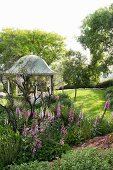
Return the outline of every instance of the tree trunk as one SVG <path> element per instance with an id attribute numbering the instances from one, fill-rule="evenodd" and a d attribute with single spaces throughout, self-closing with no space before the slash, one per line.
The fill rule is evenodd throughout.
<path id="1" fill-rule="evenodd" d="M 76 102 L 77 90 L 75 87 L 75 93 L 74 98 L 74 102 Z"/>

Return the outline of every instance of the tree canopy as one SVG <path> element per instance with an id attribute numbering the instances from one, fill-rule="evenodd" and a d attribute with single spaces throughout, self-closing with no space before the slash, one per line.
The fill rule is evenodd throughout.
<path id="1" fill-rule="evenodd" d="M 78 40 L 84 47 L 89 49 L 92 57 L 91 60 L 91 64 L 95 65 L 93 66 L 99 69 L 98 71 L 101 70 L 107 71 L 108 67 L 108 65 L 112 65 L 113 63 L 113 56 L 112 58 L 113 52 L 113 47 L 112 49 L 113 43 L 113 3 L 110 7 L 106 7 L 98 10 L 91 14 L 85 18 L 81 27 L 81 34 L 78 39 Z"/>
<path id="2" fill-rule="evenodd" d="M 86 64 L 86 60 L 85 56 L 83 56 L 80 52 L 76 51 L 78 52 L 73 52 L 73 54 L 75 56 L 70 56 L 67 58 L 68 59 L 64 61 L 63 66 L 63 78 L 66 83 L 71 86 L 71 85 L 76 89 L 84 86 L 84 87 L 88 84 L 89 84 L 90 79 L 89 78 L 88 68 Z M 75 93 L 75 97 L 76 99 L 76 95 Z M 72 54 L 72 53 L 68 53 L 71 54 Z"/>
<path id="3" fill-rule="evenodd" d="M 9 28 L 7 29 L 3 29 L 0 33 L 0 63 L 4 63 L 7 67 L 8 63 L 11 66 L 12 63 L 19 58 L 25 55 L 33 54 L 37 55 L 42 58 L 49 64 L 50 64 L 55 60 L 63 56 L 65 52 L 65 44 L 64 42 L 65 38 L 55 33 L 50 33 L 38 30 L 22 30 Z"/>

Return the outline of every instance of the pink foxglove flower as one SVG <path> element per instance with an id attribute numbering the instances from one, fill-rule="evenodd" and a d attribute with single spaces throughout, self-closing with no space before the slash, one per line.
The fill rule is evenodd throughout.
<path id="1" fill-rule="evenodd" d="M 26 114 L 27 117 L 29 118 L 31 114 L 31 112 L 27 111 Z"/>
<path id="2" fill-rule="evenodd" d="M 24 123 L 23 135 L 25 135 L 26 136 L 29 132 L 29 127 L 28 129 Z"/>
<path id="3" fill-rule="evenodd" d="M 105 103 L 105 104 L 104 108 L 107 109 L 111 108 L 110 107 L 110 102 L 107 100 Z"/>
<path id="4" fill-rule="evenodd" d="M 36 112 L 33 112 L 33 118 L 35 118 L 37 114 Z"/>
<path id="5" fill-rule="evenodd" d="M 33 123 L 31 127 L 30 131 L 33 136 L 37 134 L 39 132 L 38 127 L 37 121 L 33 122 Z"/>
<path id="6" fill-rule="evenodd" d="M 67 134 L 67 130 L 63 125 L 61 128 L 61 132 L 64 136 L 65 135 Z"/>
<path id="7" fill-rule="evenodd" d="M 61 139 L 60 142 L 61 145 L 64 145 L 64 139 Z"/>
<path id="8" fill-rule="evenodd" d="M 71 124 L 74 120 L 74 110 L 71 109 L 68 115 L 68 120 Z"/>
<path id="9" fill-rule="evenodd" d="M 59 117 L 61 116 L 61 107 L 60 103 L 58 103 L 57 108 L 57 112 L 56 116 Z"/>

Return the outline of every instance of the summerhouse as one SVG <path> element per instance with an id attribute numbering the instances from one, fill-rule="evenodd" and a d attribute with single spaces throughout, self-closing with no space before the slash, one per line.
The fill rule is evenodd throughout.
<path id="1" fill-rule="evenodd" d="M 17 61 L 16 61 L 12 67 L 6 71 L 5 70 L 5 74 L 8 76 L 9 74 L 9 76 L 14 75 L 16 77 L 16 81 L 19 81 L 17 82 L 22 83 L 22 75 L 33 77 L 34 77 L 37 82 L 40 80 L 38 79 L 44 78 L 45 78 L 45 79 L 48 83 L 50 94 L 54 93 L 53 92 L 53 78 L 54 74 L 55 74 L 57 73 L 53 71 L 43 59 L 35 55 L 27 55 L 22 57 Z M 8 92 L 10 92 L 10 84 L 8 80 Z M 18 86 L 16 86 L 16 94 L 18 94 Z M 36 94 L 37 92 L 37 85 L 36 87 Z"/>

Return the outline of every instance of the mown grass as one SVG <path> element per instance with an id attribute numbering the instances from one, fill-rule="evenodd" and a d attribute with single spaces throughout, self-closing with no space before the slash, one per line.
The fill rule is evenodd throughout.
<path id="1" fill-rule="evenodd" d="M 104 89 L 78 89 L 77 92 L 76 105 L 75 107 L 77 111 L 80 111 L 84 112 L 87 117 L 92 117 L 93 119 L 93 117 L 102 115 L 104 109 L 105 99 L 104 95 L 105 91 Z M 64 90 L 63 92 L 69 95 L 74 102 L 74 89 L 67 89 L 69 90 Z M 108 112 L 107 110 L 105 117 L 110 118 L 111 118 L 111 110 L 109 110 Z M 58 93 L 62 93 L 62 91 L 58 91 Z"/>

